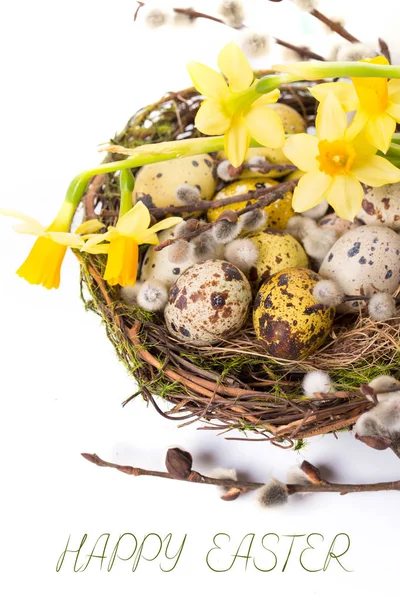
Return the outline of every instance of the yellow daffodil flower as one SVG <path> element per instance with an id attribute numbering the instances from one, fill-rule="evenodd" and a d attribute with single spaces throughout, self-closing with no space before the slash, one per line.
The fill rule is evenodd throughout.
<path id="1" fill-rule="evenodd" d="M 278 115 L 272 110 L 268 108 L 268 104 L 275 103 L 279 97 L 279 89 L 264 95 L 257 93 L 255 89 L 258 80 L 254 80 L 254 74 L 245 56 L 237 44 L 231 42 L 224 47 L 218 56 L 218 65 L 222 74 L 200 63 L 192 61 L 187 65 L 190 76 L 196 89 L 207 98 L 202 104 L 196 116 L 195 125 L 199 131 L 208 135 L 220 135 L 225 134 L 225 152 L 234 167 L 241 166 L 252 136 L 259 144 L 272 148 L 279 148 L 283 146 L 285 139 L 282 123 Z M 227 79 L 229 84 L 224 80 L 223 74 Z"/>
<path id="2" fill-rule="evenodd" d="M 168 217 L 149 228 L 151 217 L 148 209 L 142 202 L 138 202 L 133 208 L 120 217 L 115 227 L 109 227 L 106 233 L 87 236 L 87 240 L 80 250 L 95 254 L 103 253 L 108 255 L 104 278 L 110 285 L 132 286 L 136 283 L 138 265 L 139 245 L 144 244 L 158 244 L 159 242 L 156 232 L 173 226 L 182 221 L 181 217 Z"/>
<path id="3" fill-rule="evenodd" d="M 380 77 L 359 77 L 352 79 L 352 83 L 347 82 L 325 83 L 309 89 L 314 97 L 320 102 L 330 91 L 336 96 L 345 111 L 356 110 L 356 114 L 351 124 L 351 129 L 353 136 L 365 126 L 365 134 L 368 142 L 383 152 L 387 152 L 396 128 L 396 123 L 400 121 L 400 80 L 390 80 Z M 381 55 L 375 58 L 358 61 L 374 64 L 389 65 L 387 59 Z"/>
<path id="4" fill-rule="evenodd" d="M 347 126 L 347 117 L 337 98 L 331 92 L 321 100 L 316 119 L 316 136 L 305 134 L 297 134 L 289 137 L 282 151 L 298 168 L 306 173 L 300 180 L 293 194 L 293 207 L 296 212 L 301 212 L 316 206 L 325 198 L 339 217 L 352 221 L 360 209 L 363 197 L 362 183 L 375 187 L 400 181 L 400 170 L 384 158 L 376 155 L 376 149 L 366 141 L 364 134 L 360 134 L 354 138 L 349 134 L 350 130 Z"/>
<path id="5" fill-rule="evenodd" d="M 18 219 L 22 222 L 13 227 L 16 232 L 35 236 L 38 238 L 25 261 L 17 271 L 17 274 L 32 284 L 42 284 L 46 289 L 58 288 L 60 281 L 60 270 L 67 248 L 81 248 L 84 242 L 78 234 L 92 232 L 104 226 L 97 220 L 88 221 L 78 228 L 75 234 L 68 232 L 74 211 L 70 204 L 65 203 L 56 218 L 50 226 L 45 228 L 36 220 L 24 214 L 12 209 L 0 209 L 0 214 Z"/>

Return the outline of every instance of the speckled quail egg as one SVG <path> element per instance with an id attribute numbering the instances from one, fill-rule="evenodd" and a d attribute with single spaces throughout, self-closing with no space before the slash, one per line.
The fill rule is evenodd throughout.
<path id="1" fill-rule="evenodd" d="M 278 114 L 282 121 L 283 127 L 286 134 L 306 133 L 306 125 L 304 120 L 300 113 L 293 108 L 283 103 L 277 102 L 279 103 L 272 104 L 268 106 Z"/>
<path id="2" fill-rule="evenodd" d="M 384 225 L 396 231 L 400 231 L 400 182 L 393 184 L 389 184 L 376 188 L 368 186 L 364 186 L 365 190 L 365 195 L 362 204 L 362 208 L 356 217 L 368 225 Z"/>
<path id="3" fill-rule="evenodd" d="M 339 237 L 348 231 L 356 228 L 362 224 L 358 221 L 352 222 L 339 217 L 334 213 L 330 213 L 318 221 L 318 224 L 321 229 L 328 230 L 334 230 Z"/>
<path id="4" fill-rule="evenodd" d="M 277 272 L 292 267 L 308 267 L 308 258 L 301 244 L 291 235 L 278 230 L 270 229 L 264 229 L 263 231 L 247 236 L 256 244 L 258 251 L 258 259 L 256 265 L 250 269 L 249 276 L 249 280 L 256 290 L 261 283 Z"/>
<path id="5" fill-rule="evenodd" d="M 290 360 L 297 360 L 305 358 L 322 345 L 331 331 L 336 310 L 316 303 L 312 293 L 314 286 L 321 278 L 311 270 L 303 268 L 293 268 L 281 271 L 262 284 L 254 302 L 253 321 L 257 338 L 262 342 L 267 354 L 278 358 Z"/>
<path id="6" fill-rule="evenodd" d="M 256 147 L 254 148 L 249 148 L 246 153 L 245 157 L 244 162 L 255 156 L 264 156 L 268 162 L 275 164 L 289 162 L 288 160 L 280 148 L 274 149 L 269 148 L 265 147 Z M 219 151 L 217 154 L 217 160 L 223 160 L 227 159 L 227 154 L 223 151 Z"/>
<path id="7" fill-rule="evenodd" d="M 263 209 L 267 215 L 267 226 L 276 229 L 284 229 L 288 221 L 294 214 L 292 207 L 292 193 L 288 192 L 283 198 L 272 203 Z M 228 185 L 216 194 L 213 200 L 219 200 L 238 195 L 243 194 L 256 189 L 268 188 L 277 184 L 277 182 L 267 177 L 260 177 L 256 178 L 251 178 L 234 182 Z M 207 218 L 209 222 L 214 222 L 224 210 L 233 210 L 238 211 L 244 208 L 250 203 L 254 203 L 258 200 L 256 199 L 250 201 L 246 201 L 230 204 L 223 207 L 211 209 L 207 212 Z"/>
<path id="8" fill-rule="evenodd" d="M 156 280 L 161 282 L 168 288 L 173 284 L 184 271 L 195 263 L 196 259 L 191 255 L 183 263 L 175 264 L 169 260 L 169 248 L 167 247 L 159 251 L 155 251 L 155 246 L 150 246 L 147 250 L 143 260 L 140 276 L 140 281 L 151 280 Z M 158 235 L 160 243 L 168 239 L 174 238 L 175 234 L 175 227 L 162 231 Z M 223 245 L 216 245 L 216 253 L 218 257 L 222 257 L 224 249 Z"/>
<path id="9" fill-rule="evenodd" d="M 249 282 L 241 271 L 230 263 L 220 260 L 209 260 L 196 263 L 182 274 L 170 289 L 169 298 L 164 314 L 167 328 L 173 337 L 196 346 L 205 346 L 215 344 L 235 334 L 246 322 L 252 296 Z"/>
<path id="10" fill-rule="evenodd" d="M 140 274 L 140 281 L 151 280 L 156 280 L 162 282 L 169 288 L 183 272 L 195 262 L 192 257 L 180 264 L 175 264 L 170 261 L 168 257 L 169 249 L 167 247 L 159 251 L 155 251 L 155 246 L 149 246 L 144 257 Z M 159 232 L 158 235 L 160 243 L 166 240 L 174 237 L 174 233 L 175 227 Z"/>
<path id="11" fill-rule="evenodd" d="M 339 238 L 329 251 L 322 264 L 319 273 L 324 279 L 334 279 L 346 294 L 368 296 L 375 291 L 380 291 L 392 293 L 396 290 L 400 282 L 400 236 L 390 229 L 382 226 L 361 226 L 353 230 L 349 231 Z M 359 302 L 355 301 L 346 303 L 338 307 L 339 312 L 349 311 L 358 313 Z"/>
<path id="12" fill-rule="evenodd" d="M 148 208 L 153 207 L 163 208 L 178 205 L 175 194 L 178 187 L 184 184 L 190 185 L 198 188 L 202 199 L 207 200 L 211 199 L 215 192 L 216 180 L 213 168 L 213 161 L 210 155 L 206 154 L 190 156 L 143 166 L 136 176 L 135 187 L 133 194 L 136 201 L 142 201 Z"/>

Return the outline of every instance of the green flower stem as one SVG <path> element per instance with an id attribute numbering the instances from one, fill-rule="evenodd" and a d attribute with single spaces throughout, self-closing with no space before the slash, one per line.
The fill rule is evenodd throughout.
<path id="1" fill-rule="evenodd" d="M 141 146 L 134 154 L 123 160 L 101 164 L 97 167 L 84 172 L 75 177 L 68 187 L 65 200 L 64 205 L 71 205 L 64 208 L 72 213 L 71 220 L 87 188 L 89 182 L 95 175 L 136 168 L 148 164 L 170 160 L 175 158 L 222 150 L 224 147 L 224 136 L 214 136 L 212 137 L 207 137 L 167 142 L 145 146 Z M 251 138 L 250 147 L 260 147 L 260 144 Z"/>
<path id="2" fill-rule="evenodd" d="M 396 143 L 391 143 L 393 144 L 390 144 L 387 154 L 394 157 L 400 157 L 400 144 Z"/>
<path id="3" fill-rule="evenodd" d="M 121 171 L 120 177 L 120 181 L 121 199 L 120 205 L 119 216 L 121 217 L 129 211 L 133 206 L 133 200 L 132 195 L 134 188 L 135 180 L 133 175 L 130 169 L 125 169 Z"/>
<path id="4" fill-rule="evenodd" d="M 258 82 L 255 89 L 260 94 L 266 94 L 278 88 L 283 84 L 291 83 L 303 80 L 302 76 L 283 74 L 285 75 L 267 75 L 261 78 Z"/>
<path id="5" fill-rule="evenodd" d="M 400 143 L 400 133 L 395 133 L 392 138 L 392 141 L 395 143 Z"/>
<path id="6" fill-rule="evenodd" d="M 382 65 L 359 62 L 333 62 L 310 61 L 303 62 L 273 65 L 272 69 L 278 71 L 311 80 L 325 78 L 348 77 L 371 77 L 400 78 L 400 66 L 392 65 Z M 262 83 L 268 76 L 261 79 L 257 87 L 257 91 L 262 91 L 263 87 Z"/>

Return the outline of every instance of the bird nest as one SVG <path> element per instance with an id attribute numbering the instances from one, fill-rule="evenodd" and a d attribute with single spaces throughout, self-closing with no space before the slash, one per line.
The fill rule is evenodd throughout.
<path id="1" fill-rule="evenodd" d="M 308 358 L 300 361 L 281 360 L 267 355 L 249 323 L 234 337 L 215 346 L 199 348 L 171 337 L 160 314 L 149 312 L 138 306 L 125 304 L 121 299 L 118 286 L 110 286 L 103 280 L 104 262 L 102 255 L 79 254 L 81 264 L 82 297 L 87 308 L 99 314 L 117 354 L 138 384 L 138 390 L 126 402 L 140 394 L 153 405 L 159 414 L 182 425 L 197 422 L 200 428 L 229 433 L 227 439 L 234 439 L 235 430 L 245 432 L 247 439 L 266 440 L 284 447 L 300 446 L 304 438 L 350 428 L 371 403 L 362 392 L 362 386 L 378 375 L 384 374 L 399 375 L 400 316 L 379 324 L 363 314 L 337 318 L 327 343 Z M 145 144 L 201 136 L 192 124 L 202 99 L 192 87 L 178 93 L 171 93 L 135 114 L 112 143 L 129 148 Z M 117 177 L 113 173 L 95 176 L 83 200 L 85 218 L 97 217 L 106 225 L 116 225 L 120 195 Z M 316 105 L 305 85 L 282 86 L 280 101 L 294 107 L 305 119 L 308 125 L 314 124 Z M 328 371 L 335 385 L 334 393 L 317 394 L 312 398 L 304 396 L 301 385 L 305 373 L 318 368 Z M 117 154 L 108 154 L 105 162 L 122 158 Z"/>

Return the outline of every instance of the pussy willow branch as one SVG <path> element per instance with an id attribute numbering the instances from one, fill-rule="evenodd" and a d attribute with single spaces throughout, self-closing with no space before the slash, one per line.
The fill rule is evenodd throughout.
<path id="1" fill-rule="evenodd" d="M 200 201 L 190 204 L 160 208 L 148 208 L 152 215 L 158 219 L 165 217 L 168 214 L 179 214 L 189 212 L 219 208 L 232 204 L 248 201 L 254 199 L 258 199 L 261 203 L 266 202 L 266 204 L 255 203 L 249 206 L 247 212 L 255 207 L 258 208 L 268 206 L 269 200 L 273 202 L 283 197 L 288 192 L 293 191 L 299 179 L 293 179 L 268 188 L 260 188 L 241 194 L 236 195 L 218 200 L 211 201 Z"/>
<path id="2" fill-rule="evenodd" d="M 349 493 L 379 491 L 400 491 L 400 480 L 389 482 L 382 482 L 371 484 L 339 484 L 319 479 L 317 483 L 301 484 L 286 484 L 289 496 L 298 493 L 313 493 L 334 492 L 344 495 Z M 262 487 L 266 483 L 254 482 L 242 482 L 230 479 L 210 478 L 196 471 L 192 470 L 186 481 L 212 485 L 227 488 L 236 488 L 241 494 L 256 490 Z M 120 465 L 102 460 L 97 454 L 82 453 L 83 457 L 90 462 L 101 467 L 108 467 L 116 469 L 126 474 L 136 476 L 151 476 L 168 479 L 176 480 L 170 473 L 143 469 L 138 467 L 126 466 Z M 319 471 L 305 460 L 301 466 L 303 471 L 312 470 Z"/>
<path id="3" fill-rule="evenodd" d="M 294 51 L 302 58 L 324 61 L 324 57 L 312 51 L 305 47 L 300 47 L 279 38 L 273 38 L 276 44 L 285 47 Z M 226 26 L 229 26 L 224 20 L 205 13 L 199 12 L 191 8 L 172 8 L 173 11 L 178 14 L 183 14 L 187 16 L 192 20 L 200 19 L 204 19 L 219 23 Z M 138 2 L 138 6 L 134 15 L 134 19 L 136 22 L 140 9 L 146 4 L 143 2 Z M 242 29 L 247 28 L 244 24 L 239 27 L 232 27 L 235 29 Z"/>
<path id="4" fill-rule="evenodd" d="M 242 195 L 213 202 L 209 201 L 176 207 L 168 207 L 166 214 L 177 214 L 190 211 L 199 210 L 204 204 L 207 209 L 220 207 L 232 203 L 233 198 L 235 202 L 241 202 L 255 198 L 259 198 L 258 201 L 236 212 L 236 216 L 239 217 L 256 209 L 264 208 L 283 197 L 287 192 L 292 191 L 297 184 L 298 180 L 292 180 L 267 189 L 255 190 Z M 210 230 L 216 223 L 207 223 L 200 226 L 194 230 L 175 238 L 169 238 L 154 248 L 157 252 L 173 244 L 179 240 L 184 240 L 189 241 L 203 233 Z M 219 219 L 223 219 L 223 213 L 221 213 Z M 154 216 L 156 212 L 150 210 Z M 252 195 L 257 191 L 258 195 Z M 165 209 L 155 209 L 159 211 Z"/>
<path id="5" fill-rule="evenodd" d="M 351 34 L 339 23 L 329 18 L 318 10 L 314 9 L 309 13 L 321 22 L 328 26 L 332 31 L 336 33 L 343 38 L 352 43 L 357 43 L 361 41 Z"/>

